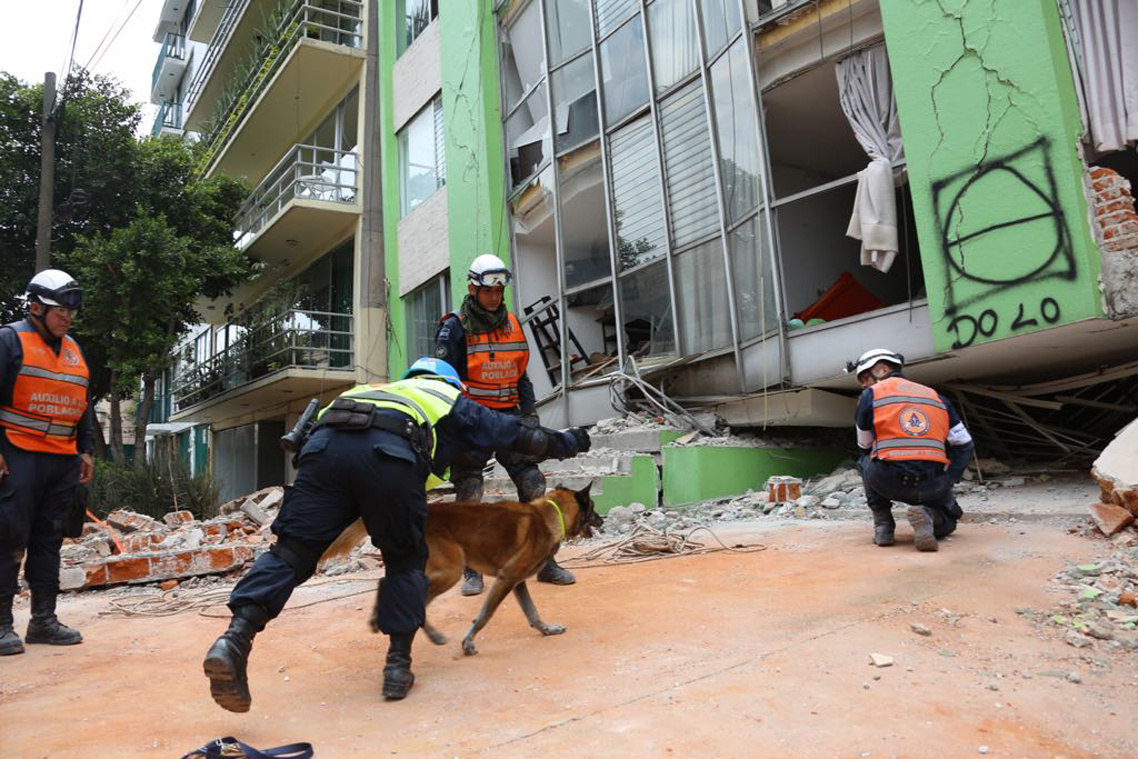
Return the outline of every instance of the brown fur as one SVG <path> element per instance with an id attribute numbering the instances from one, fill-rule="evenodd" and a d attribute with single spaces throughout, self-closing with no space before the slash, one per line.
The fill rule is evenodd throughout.
<path id="1" fill-rule="evenodd" d="M 561 634 L 564 626 L 547 624 L 540 619 L 525 582 L 555 555 L 563 539 L 591 535 L 593 527 L 600 527 L 604 520 L 596 513 L 587 486 L 579 492 L 560 487 L 531 502 L 504 501 L 479 503 L 429 502 L 426 533 L 429 555 L 426 571 L 429 581 L 427 604 L 459 581 L 465 566 L 497 578 L 488 590 L 482 607 L 461 644 L 467 656 L 477 653 L 473 638 L 487 623 L 507 594 L 513 591 L 531 626 L 546 635 Z M 362 522 L 358 519 L 325 552 L 324 559 L 344 554 L 360 541 L 365 533 Z M 434 644 L 443 645 L 447 638 L 426 621 L 423 630 Z M 555 501 L 564 516 L 565 535 L 557 511 L 548 501 Z M 373 610 L 372 627 L 376 629 Z"/>

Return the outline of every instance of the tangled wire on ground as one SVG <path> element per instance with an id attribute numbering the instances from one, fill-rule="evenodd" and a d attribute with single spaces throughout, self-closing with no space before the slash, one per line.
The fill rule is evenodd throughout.
<path id="1" fill-rule="evenodd" d="M 727 546 L 710 527 L 699 526 L 683 531 L 658 529 L 642 523 L 633 532 L 619 540 L 601 545 L 583 554 L 561 561 L 562 565 L 577 569 L 608 565 L 645 562 L 685 555 L 689 556 L 724 550 L 734 552 L 747 553 L 765 550 L 767 546 L 760 544 Z M 126 598 L 112 598 L 109 602 L 110 608 L 99 612 L 99 616 L 128 616 L 159 617 L 170 616 L 196 609 L 199 615 L 214 618 L 228 618 L 228 613 L 211 613 L 210 609 L 227 604 L 232 589 L 227 586 L 199 590 L 173 589 L 156 594 Z M 350 592 L 301 604 L 289 605 L 288 611 L 375 592 L 373 585 L 367 589 Z M 349 578 L 341 576 L 322 583 L 309 583 L 307 587 L 333 583 L 360 582 L 375 583 L 375 577 Z M 718 545 L 702 543 L 693 539 L 694 533 L 706 531 Z"/>

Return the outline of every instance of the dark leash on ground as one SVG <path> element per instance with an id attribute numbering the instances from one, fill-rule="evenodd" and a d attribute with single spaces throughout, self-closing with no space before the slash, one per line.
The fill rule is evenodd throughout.
<path id="1" fill-rule="evenodd" d="M 722 551 L 745 553 L 767 550 L 764 544 L 737 544 L 729 546 L 708 526 L 699 526 L 687 529 L 658 529 L 642 523 L 621 539 L 600 545 L 583 554 L 561 560 L 560 565 L 577 569 L 650 561 Z M 229 611 L 210 612 L 213 608 L 225 605 L 232 590 L 227 586 L 198 590 L 175 588 L 158 594 L 110 599 L 110 608 L 99 612 L 99 616 L 170 616 L 196 609 L 201 616 L 229 619 Z M 356 578 L 337 576 L 326 581 L 306 584 L 308 588 L 329 584 L 368 582 L 369 588 L 288 606 L 286 610 L 293 610 L 361 595 L 374 595 L 374 577 Z M 695 540 L 693 536 L 706 532 L 713 542 L 707 543 Z"/>
<path id="2" fill-rule="evenodd" d="M 231 757 L 249 759 L 312 759 L 314 752 L 312 745 L 306 742 L 300 742 L 263 750 L 256 749 L 231 736 L 216 739 L 184 755 L 181 759 L 218 759 Z"/>

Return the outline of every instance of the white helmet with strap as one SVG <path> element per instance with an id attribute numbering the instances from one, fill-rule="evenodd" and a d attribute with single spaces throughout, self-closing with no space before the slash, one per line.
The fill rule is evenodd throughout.
<path id="1" fill-rule="evenodd" d="M 877 348 L 866 351 L 854 362 L 846 362 L 846 373 L 853 373 L 858 377 L 881 361 L 895 365 L 899 371 L 904 365 L 904 356 L 892 350 L 881 348 Z"/>
<path id="2" fill-rule="evenodd" d="M 468 282 L 481 287 L 506 286 L 512 281 L 512 273 L 500 258 L 492 254 L 483 254 L 474 259 L 468 272 Z"/>
<path id="3" fill-rule="evenodd" d="M 34 275 L 27 286 L 26 295 L 29 302 L 38 302 L 44 305 L 77 310 L 81 307 L 83 298 L 83 291 L 77 282 L 66 272 L 56 269 L 45 269 Z"/>

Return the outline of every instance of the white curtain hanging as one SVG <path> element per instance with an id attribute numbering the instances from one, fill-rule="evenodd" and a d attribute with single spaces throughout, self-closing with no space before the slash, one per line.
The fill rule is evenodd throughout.
<path id="1" fill-rule="evenodd" d="M 1069 0 L 1069 7 L 1078 39 L 1076 47 L 1080 60 L 1075 72 L 1077 80 L 1081 79 L 1080 97 L 1094 149 L 1101 153 L 1121 150 L 1138 143 L 1138 2 L 1134 0 Z"/>
<path id="2" fill-rule="evenodd" d="M 857 139 L 871 160 L 867 168 L 859 172 L 854 206 L 846 235 L 861 241 L 861 263 L 888 273 L 899 250 L 896 206 L 892 163 L 903 158 L 903 146 L 886 51 L 882 44 L 856 52 L 835 65 L 840 97 L 840 103 Z"/>

